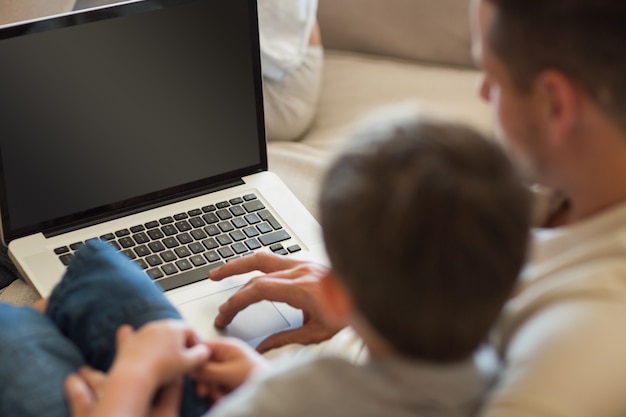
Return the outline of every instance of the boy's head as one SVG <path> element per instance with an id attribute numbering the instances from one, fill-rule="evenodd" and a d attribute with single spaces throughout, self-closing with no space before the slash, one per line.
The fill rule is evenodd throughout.
<path id="1" fill-rule="evenodd" d="M 360 315 L 399 354 L 421 359 L 442 362 L 464 359 L 482 343 L 511 291 L 524 259 L 529 227 L 529 197 L 516 171 L 498 146 L 470 129 L 459 125 L 422 118 L 413 111 L 389 120 L 365 126 L 351 138 L 350 146 L 332 164 L 323 181 L 320 199 L 320 213 L 324 239 L 332 266 Z"/>

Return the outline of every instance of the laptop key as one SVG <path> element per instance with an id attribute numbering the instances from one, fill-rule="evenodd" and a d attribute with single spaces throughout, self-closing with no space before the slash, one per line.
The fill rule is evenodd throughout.
<path id="1" fill-rule="evenodd" d="M 67 253 L 71 250 L 66 246 L 64 246 L 54 249 L 54 253 L 58 255 L 65 254 L 63 253 Z"/>
<path id="2" fill-rule="evenodd" d="M 194 209 L 187 212 L 187 214 L 191 217 L 193 217 L 198 216 L 202 214 L 202 210 L 198 209 Z"/>
<path id="3" fill-rule="evenodd" d="M 204 213 L 208 213 L 216 210 L 216 209 L 215 205 L 208 205 L 201 208 Z"/>
<path id="4" fill-rule="evenodd" d="M 188 259 L 193 263 L 194 266 L 199 266 L 207 264 L 207 260 L 202 256 L 200 255 L 196 255 Z"/>
<path id="5" fill-rule="evenodd" d="M 179 243 L 177 239 L 173 237 L 168 237 L 164 239 L 163 238 L 162 243 L 168 248 L 173 248 L 179 246 Z"/>
<path id="6" fill-rule="evenodd" d="M 244 242 L 250 250 L 255 250 L 261 248 L 262 246 L 256 238 L 252 238 L 254 239 L 249 239 Z"/>
<path id="7" fill-rule="evenodd" d="M 165 250 L 165 248 L 161 242 L 157 241 L 153 242 L 150 242 L 148 245 L 152 251 L 153 252 L 159 252 Z"/>
<path id="8" fill-rule="evenodd" d="M 222 232 L 228 232 L 234 230 L 234 227 L 230 222 L 226 221 L 218 224 L 218 226 Z"/>
<path id="9" fill-rule="evenodd" d="M 267 234 L 263 235 L 258 238 L 261 243 L 265 246 L 269 246 L 282 241 L 290 239 L 292 237 L 284 230 L 280 230 Z"/>
<path id="10" fill-rule="evenodd" d="M 129 248 L 136 245 L 135 241 L 130 237 L 126 236 L 128 237 L 123 237 L 118 240 L 118 242 L 122 248 Z"/>
<path id="11" fill-rule="evenodd" d="M 239 217 L 232 219 L 231 222 L 235 228 L 242 228 L 248 226 L 248 224 L 243 218 Z"/>
<path id="12" fill-rule="evenodd" d="M 264 234 L 271 232 L 273 229 L 269 224 L 264 222 L 264 223 L 259 224 L 256 226 L 259 231 L 260 232 Z"/>
<path id="13" fill-rule="evenodd" d="M 143 260 L 145 259 L 137 259 L 133 262 L 135 262 L 144 270 L 149 268 L 149 265 Z"/>
<path id="14" fill-rule="evenodd" d="M 207 260 L 207 261 L 212 263 L 220 260 L 221 259 L 219 255 L 218 255 L 216 251 L 211 251 L 206 253 L 205 252 L 204 256 Z"/>
<path id="15" fill-rule="evenodd" d="M 174 220 L 171 216 L 167 216 L 169 217 L 166 217 L 159 219 L 159 223 L 162 225 L 164 225 L 169 224 L 174 222 Z"/>
<path id="16" fill-rule="evenodd" d="M 63 265 L 67 266 L 70 262 L 73 256 L 73 254 L 65 254 L 59 257 L 59 258 Z"/>
<path id="17" fill-rule="evenodd" d="M 232 250 L 237 254 L 241 254 L 247 252 L 248 250 L 247 246 L 243 243 L 242 242 L 238 242 L 231 246 Z"/>
<path id="18" fill-rule="evenodd" d="M 207 234 L 202 230 L 201 229 L 197 229 L 190 232 L 194 239 L 197 240 L 202 240 L 206 238 L 207 238 Z"/>
<path id="19" fill-rule="evenodd" d="M 165 276 L 164 275 L 164 274 L 160 268 L 153 268 L 146 271 L 151 278 L 153 279 L 157 279 Z"/>
<path id="20" fill-rule="evenodd" d="M 218 217 L 222 220 L 226 220 L 232 218 L 233 216 L 233 215 L 229 210 L 223 209 L 222 210 L 218 210 L 216 213 Z"/>
<path id="21" fill-rule="evenodd" d="M 196 254 L 204 252 L 206 250 L 204 246 L 200 243 L 199 242 L 195 242 L 189 245 L 188 244 L 188 249 L 194 254 Z"/>
<path id="22" fill-rule="evenodd" d="M 246 201 L 250 201 L 258 198 L 257 197 L 255 194 L 251 193 L 243 196 L 243 199 Z"/>
<path id="23" fill-rule="evenodd" d="M 222 247 L 218 249 L 218 252 L 222 258 L 226 258 L 234 256 L 234 254 L 230 247 Z"/>
<path id="24" fill-rule="evenodd" d="M 224 262 L 218 262 L 193 269 L 188 270 L 178 274 L 161 278 L 155 281 L 164 291 L 170 290 L 176 288 L 196 282 L 208 279 L 208 275 L 209 271 L 224 264 Z"/>
<path id="25" fill-rule="evenodd" d="M 172 236 L 178 233 L 178 230 L 172 225 L 163 225 L 165 226 L 161 227 L 161 231 L 167 236 Z"/>
<path id="26" fill-rule="evenodd" d="M 132 233 L 136 233 L 141 232 L 145 230 L 145 227 L 142 225 L 137 225 L 132 227 L 131 226 L 130 230 Z"/>
<path id="27" fill-rule="evenodd" d="M 183 220 L 188 218 L 188 214 L 186 213 L 179 213 L 175 215 L 174 214 L 174 219 L 178 221 Z"/>
<path id="28" fill-rule="evenodd" d="M 130 235 L 130 231 L 127 229 L 122 229 L 115 232 L 115 236 L 120 237 L 126 236 Z"/>
<path id="29" fill-rule="evenodd" d="M 139 257 L 143 257 L 149 255 L 151 252 L 149 248 L 145 245 L 142 245 L 138 246 L 133 249 L 137 255 Z"/>
<path id="30" fill-rule="evenodd" d="M 166 262 L 171 262 L 176 260 L 178 258 L 177 257 L 173 251 L 169 250 L 161 253 L 160 254 L 161 258 Z"/>
<path id="31" fill-rule="evenodd" d="M 151 255 L 147 257 L 146 256 L 145 260 L 149 265 L 154 267 L 155 266 L 161 265 L 163 262 L 163 260 L 157 255 Z"/>
<path id="32" fill-rule="evenodd" d="M 85 244 L 82 242 L 75 242 L 77 243 L 73 243 L 69 246 L 71 250 L 75 251 L 77 250 Z"/>
<path id="33" fill-rule="evenodd" d="M 193 242 L 194 239 L 187 233 L 182 233 L 176 236 L 176 237 L 178 241 L 182 244 L 187 244 Z"/>
<path id="34" fill-rule="evenodd" d="M 121 253 L 122 253 L 128 257 L 133 260 L 137 258 L 135 252 L 130 249 L 126 249 L 121 251 Z"/>
<path id="35" fill-rule="evenodd" d="M 108 241 L 115 239 L 115 235 L 112 233 L 108 233 L 101 236 L 100 237 L 101 240 Z"/>
<path id="36" fill-rule="evenodd" d="M 159 225 L 160 224 L 156 221 L 151 221 L 144 224 L 147 229 L 152 229 L 158 227 Z"/>
<path id="37" fill-rule="evenodd" d="M 187 257 L 191 255 L 191 252 L 185 247 L 179 247 L 173 250 L 177 254 L 179 258 L 183 258 Z"/>
<path id="38" fill-rule="evenodd" d="M 202 240 L 202 244 L 208 249 L 206 250 L 211 250 L 216 248 L 220 246 L 214 238 L 210 238 L 203 241 Z"/>
<path id="39" fill-rule="evenodd" d="M 247 213 L 246 212 L 241 206 L 234 206 L 230 208 L 229 209 L 230 213 L 235 216 L 241 216 Z"/>
<path id="40" fill-rule="evenodd" d="M 229 204 L 227 201 L 217 202 L 216 206 L 218 209 L 222 209 L 230 206 L 230 202 Z"/>
<path id="41" fill-rule="evenodd" d="M 147 235 L 153 240 L 157 240 L 163 238 L 164 236 L 160 229 L 150 229 L 152 230 L 148 230 Z"/>
<path id="42" fill-rule="evenodd" d="M 261 201 L 259 200 L 253 200 L 243 204 L 243 206 L 248 213 L 249 213 L 265 209 L 265 207 Z"/>
<path id="43" fill-rule="evenodd" d="M 286 249 L 291 253 L 294 253 L 300 251 L 301 249 L 301 248 L 298 244 L 290 246 Z"/>
<path id="44" fill-rule="evenodd" d="M 189 223 L 195 228 L 199 228 L 207 224 L 199 217 L 194 217 L 190 219 L 189 218 Z"/>
<path id="45" fill-rule="evenodd" d="M 174 264 L 170 263 L 164 265 L 161 267 L 162 271 L 167 275 L 171 275 L 174 274 L 178 272 L 178 270 Z"/>
<path id="46" fill-rule="evenodd" d="M 219 222 L 219 218 L 217 217 L 215 213 L 207 213 L 202 216 L 202 219 L 208 224 L 213 224 Z"/>
<path id="47" fill-rule="evenodd" d="M 182 259 L 180 260 L 175 262 L 176 266 L 182 271 L 185 271 L 193 268 L 193 266 L 190 261 L 186 259 Z"/>
<path id="48" fill-rule="evenodd" d="M 175 224 L 175 225 L 179 232 L 184 232 L 188 231 L 192 229 L 192 227 L 189 222 L 185 220 L 186 221 L 180 221 L 176 223 Z"/>
<path id="49" fill-rule="evenodd" d="M 243 203 L 243 199 L 241 197 L 237 197 L 237 198 L 230 199 L 229 202 L 230 204 L 235 205 Z"/>
<path id="50" fill-rule="evenodd" d="M 142 232 L 135 234 L 132 237 L 135 241 L 138 244 L 142 244 L 146 243 L 150 241 L 150 239 L 146 233 Z"/>

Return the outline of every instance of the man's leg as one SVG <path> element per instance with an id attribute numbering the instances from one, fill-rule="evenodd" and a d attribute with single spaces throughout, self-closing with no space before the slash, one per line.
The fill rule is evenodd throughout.
<path id="1" fill-rule="evenodd" d="M 69 413 L 64 392 L 64 381 L 69 374 L 75 371 L 85 363 L 80 351 L 58 331 L 50 319 L 29 307 L 18 307 L 1 303 L 0 308 L 0 382 L 0 416 L 41 417 L 67 417 Z"/>
<path id="2" fill-rule="evenodd" d="M 91 241 L 78 251 L 70 263 L 64 277 L 51 294 L 46 310 L 46 315 L 52 320 L 62 333 L 72 341 L 84 355 L 87 365 L 106 372 L 112 364 L 115 352 L 116 331 L 121 324 L 128 324 L 136 329 L 151 321 L 165 319 L 181 319 L 180 314 L 167 299 L 159 287 L 133 262 L 118 252 L 109 244 L 99 241 Z M 206 412 L 210 405 L 207 400 L 196 398 L 191 382 L 187 381 L 182 411 L 182 416 L 198 416 Z"/>

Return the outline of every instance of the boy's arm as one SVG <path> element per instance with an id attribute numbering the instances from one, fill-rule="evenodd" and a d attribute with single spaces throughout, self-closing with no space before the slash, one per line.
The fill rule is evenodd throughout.
<path id="1" fill-rule="evenodd" d="M 218 400 L 244 383 L 253 371 L 269 366 L 267 361 L 257 352 L 241 340 L 229 338 L 221 338 L 206 343 L 211 353 L 209 360 L 192 375 L 196 383 L 197 392 L 200 397 L 210 397 L 214 400 Z"/>
<path id="2" fill-rule="evenodd" d="M 73 412 L 79 407 L 82 414 L 74 417 L 121 416 L 131 416 L 146 415 L 151 409 L 151 402 L 158 389 L 177 384 L 183 374 L 188 372 L 205 362 L 208 357 L 208 350 L 205 345 L 199 344 L 192 330 L 182 322 L 177 320 L 164 320 L 147 324 L 135 333 L 129 326 L 122 326 L 118 331 L 117 354 L 108 376 L 92 393 L 92 404 L 88 407 L 80 402 L 80 398 L 85 399 L 84 391 L 85 387 L 80 385 L 76 375 L 69 378 L 66 384 L 69 400 L 79 399 L 80 404 L 72 403 Z M 169 392 L 167 398 L 175 398 Z"/>

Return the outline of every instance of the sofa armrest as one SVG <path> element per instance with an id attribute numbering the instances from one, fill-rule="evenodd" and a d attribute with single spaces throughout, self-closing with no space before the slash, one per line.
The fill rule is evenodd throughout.
<path id="1" fill-rule="evenodd" d="M 381 55 L 430 63 L 472 67 L 468 16 L 469 6 L 465 0 L 319 0 L 319 8 L 318 15 L 324 44 L 327 48 Z"/>

